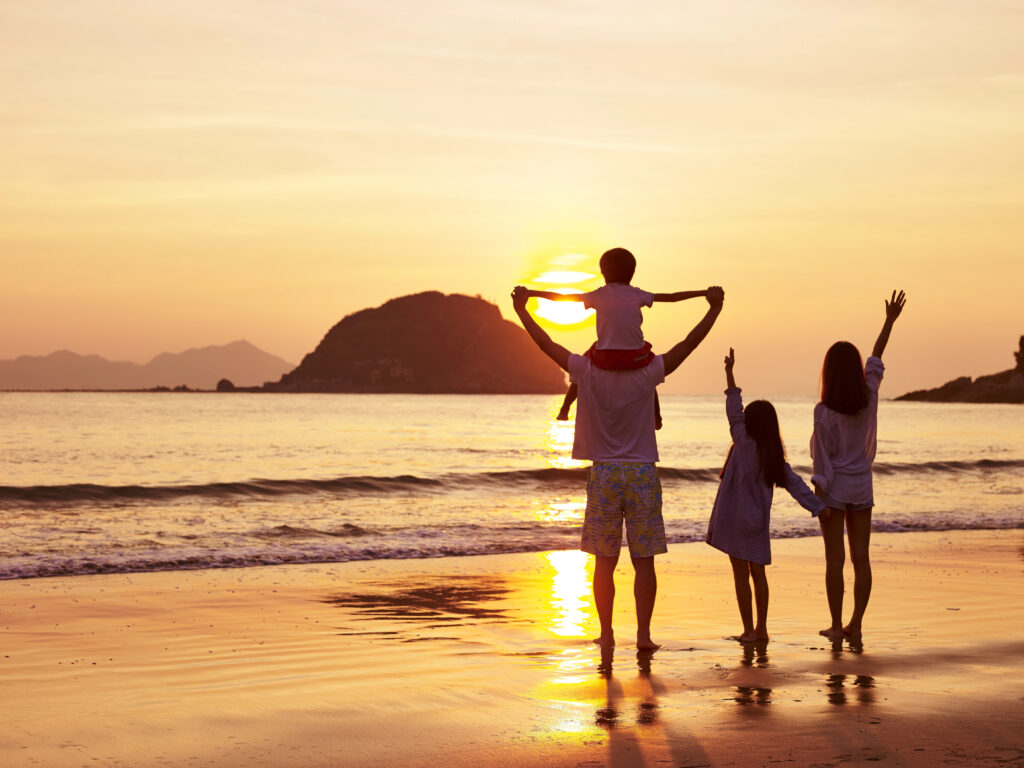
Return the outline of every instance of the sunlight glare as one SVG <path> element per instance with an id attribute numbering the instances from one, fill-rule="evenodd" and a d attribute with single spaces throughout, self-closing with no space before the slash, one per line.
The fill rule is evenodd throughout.
<path id="1" fill-rule="evenodd" d="M 552 622 L 550 628 L 551 632 L 560 637 L 585 637 L 587 634 L 585 626 L 591 617 L 590 602 L 590 582 L 587 571 L 589 559 L 585 552 L 577 550 L 546 552 L 545 556 L 554 571 L 551 586 L 551 594 Z"/>
<path id="2" fill-rule="evenodd" d="M 585 322 L 594 315 L 594 310 L 585 308 L 581 301 L 553 301 L 538 297 L 537 315 L 551 322 L 561 325 L 571 325 Z M 568 293 L 579 294 L 580 290 L 560 288 L 554 289 L 556 293 L 570 294 Z"/>

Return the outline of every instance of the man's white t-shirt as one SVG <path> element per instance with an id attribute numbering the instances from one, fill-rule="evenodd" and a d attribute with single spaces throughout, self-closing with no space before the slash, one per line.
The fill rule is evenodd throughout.
<path id="1" fill-rule="evenodd" d="M 620 349 L 631 350 L 641 348 L 644 344 L 641 306 L 652 306 L 653 294 L 631 285 L 623 283 L 610 283 L 583 295 L 583 306 L 596 310 L 597 342 L 597 349 Z"/>
<path id="2" fill-rule="evenodd" d="M 658 455 L 655 431 L 655 413 L 654 403 L 655 387 L 665 380 L 663 356 L 658 355 L 644 368 L 629 370 L 609 370 L 598 368 L 585 356 L 570 354 L 569 359 L 570 378 L 579 386 L 572 458 L 580 460 L 657 463 Z"/>

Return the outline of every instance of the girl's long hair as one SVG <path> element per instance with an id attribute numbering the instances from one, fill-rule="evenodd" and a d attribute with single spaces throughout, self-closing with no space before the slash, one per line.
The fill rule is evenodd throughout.
<path id="1" fill-rule="evenodd" d="M 760 474 L 768 486 L 784 487 L 786 479 L 785 468 L 785 450 L 781 437 L 776 411 L 770 402 L 763 400 L 754 400 L 744 408 L 744 420 L 747 433 L 756 443 L 758 451 Z M 719 477 L 724 476 L 725 469 L 732 455 L 733 447 L 731 445 Z"/>
<path id="2" fill-rule="evenodd" d="M 845 415 L 855 415 L 868 406 L 869 394 L 865 380 L 863 364 L 860 353 L 854 345 L 847 341 L 838 341 L 829 348 L 824 359 L 821 376 L 821 401 L 832 410 Z"/>

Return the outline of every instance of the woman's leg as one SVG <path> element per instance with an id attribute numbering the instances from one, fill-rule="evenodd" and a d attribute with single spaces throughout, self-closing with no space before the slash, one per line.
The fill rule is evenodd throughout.
<path id="1" fill-rule="evenodd" d="M 869 549 L 872 509 L 846 512 L 846 524 L 851 560 L 854 571 L 854 605 L 851 620 L 844 629 L 846 636 L 858 640 L 861 636 L 862 620 L 869 600 L 872 587 L 872 574 L 869 556 Z"/>
<path id="2" fill-rule="evenodd" d="M 845 562 L 845 546 L 843 537 L 844 527 L 844 512 L 830 507 L 827 519 L 819 519 L 825 546 L 826 568 L 826 591 L 831 620 L 831 626 L 818 633 L 834 640 L 843 638 L 842 611 L 844 592 L 843 570 Z"/>
<path id="3" fill-rule="evenodd" d="M 750 575 L 750 562 L 730 555 L 730 561 L 733 571 L 735 591 L 740 614 L 743 625 L 743 633 L 737 637 L 742 642 L 752 642 L 755 638 L 755 630 L 753 622 L 752 607 L 751 603 L 752 597 L 749 581 Z"/>
<path id="4" fill-rule="evenodd" d="M 754 597 L 756 606 L 757 622 L 754 632 L 756 640 L 768 640 L 767 623 L 769 596 L 769 590 L 764 564 L 750 563 L 749 567 L 754 586 Z"/>

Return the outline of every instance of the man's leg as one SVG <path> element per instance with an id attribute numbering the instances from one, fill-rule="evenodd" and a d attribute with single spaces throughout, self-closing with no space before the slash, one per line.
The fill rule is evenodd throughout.
<path id="1" fill-rule="evenodd" d="M 634 594 L 636 606 L 637 622 L 637 649 L 649 651 L 658 649 L 660 645 L 653 642 L 651 638 L 650 627 L 657 591 L 657 580 L 653 556 L 648 557 L 631 558 L 634 569 Z"/>
<path id="2" fill-rule="evenodd" d="M 614 578 L 614 572 L 619 556 L 609 557 L 597 555 L 592 585 L 595 603 L 601 629 L 601 635 L 593 641 L 603 648 L 609 648 L 615 645 L 612 618 L 615 593 Z"/>

